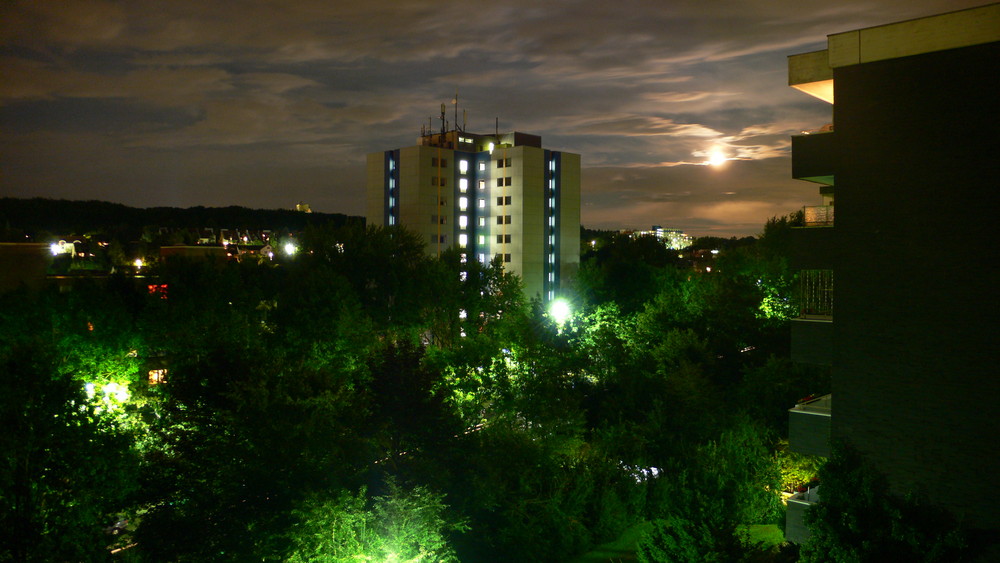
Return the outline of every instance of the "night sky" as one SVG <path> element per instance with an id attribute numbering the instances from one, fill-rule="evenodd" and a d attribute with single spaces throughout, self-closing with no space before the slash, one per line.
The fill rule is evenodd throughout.
<path id="1" fill-rule="evenodd" d="M 831 106 L 788 87 L 786 56 L 823 48 L 828 34 L 980 5 L 986 1 L 940 0 L 551 1 L 438 1 L 350 2 L 334 0 L 238 1 L 4 1 L 0 3 L 0 196 L 109 200 L 133 206 L 242 206 L 286 209 L 303 200 L 317 211 L 363 215 L 365 153 L 411 145 L 445 103 L 452 122 L 456 88 L 469 131 L 480 133 L 515 130 L 541 135 L 545 147 L 582 154 L 583 224 L 593 228 L 647 228 L 654 223 L 700 235 L 757 235 L 767 219 L 819 201 L 816 188 L 790 179 L 789 136 L 831 122 Z M 704 165 L 716 150 L 729 158 L 721 167 Z"/>

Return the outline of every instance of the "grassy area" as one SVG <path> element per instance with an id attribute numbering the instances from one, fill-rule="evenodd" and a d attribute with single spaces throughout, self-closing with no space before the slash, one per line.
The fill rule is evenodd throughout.
<path id="1" fill-rule="evenodd" d="M 635 549 L 640 538 L 650 527 L 650 522 L 643 522 L 625 530 L 616 540 L 598 546 L 593 550 L 572 561 L 572 563 L 616 563 L 636 560 Z"/>
<path id="2" fill-rule="evenodd" d="M 785 540 L 782 528 L 778 525 L 771 524 L 767 525 L 751 525 L 747 526 L 752 543 L 762 543 L 765 550 L 770 549 L 784 543 Z"/>

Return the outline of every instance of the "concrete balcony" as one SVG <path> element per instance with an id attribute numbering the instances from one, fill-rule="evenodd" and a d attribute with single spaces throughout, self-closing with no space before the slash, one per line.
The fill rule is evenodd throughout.
<path id="1" fill-rule="evenodd" d="M 835 172 L 834 168 L 835 146 L 835 133 L 830 130 L 826 131 L 792 136 L 792 177 L 798 179 L 809 181 L 830 186 L 834 185 Z"/>
<path id="2" fill-rule="evenodd" d="M 835 267 L 843 250 L 841 245 L 836 242 L 838 234 L 836 228 L 813 226 L 793 227 L 789 243 L 788 254 L 790 266 L 796 270 L 817 269 L 831 269 Z M 832 208 L 826 218 L 832 219 Z"/>
<path id="3" fill-rule="evenodd" d="M 791 320 L 791 358 L 793 362 L 807 364 L 827 366 L 832 365 L 833 345 L 833 323 L 832 318 L 815 318 L 802 317 Z"/>
<path id="4" fill-rule="evenodd" d="M 789 449 L 798 453 L 830 457 L 830 428 L 832 413 L 832 393 L 802 402 L 789 409 Z"/>
<path id="5" fill-rule="evenodd" d="M 797 493 L 787 500 L 785 531 L 785 538 L 789 541 L 800 544 L 808 540 L 811 534 L 805 522 L 805 515 L 811 506 L 819 501 L 819 494 L 818 496 L 819 485 L 808 489 L 807 491 Z"/>

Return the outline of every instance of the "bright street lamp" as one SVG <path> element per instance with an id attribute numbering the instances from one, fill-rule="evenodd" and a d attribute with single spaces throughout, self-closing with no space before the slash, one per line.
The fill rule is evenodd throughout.
<path id="1" fill-rule="evenodd" d="M 571 314 L 571 310 L 568 301 L 562 298 L 557 298 L 552 301 L 549 307 L 549 313 L 558 326 L 562 327 L 569 318 Z"/>

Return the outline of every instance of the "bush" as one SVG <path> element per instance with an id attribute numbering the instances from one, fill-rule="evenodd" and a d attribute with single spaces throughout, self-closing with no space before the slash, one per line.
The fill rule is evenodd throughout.
<path id="1" fill-rule="evenodd" d="M 968 554 L 967 539 L 965 534 L 944 511 L 928 505 L 915 496 L 900 497 L 890 494 L 886 478 L 866 463 L 857 451 L 842 445 L 835 447 L 832 458 L 820 469 L 821 500 L 806 513 L 806 521 L 813 535 L 801 549 L 801 562 L 816 562 L 920 561 L 927 562 L 962 561 Z"/>

